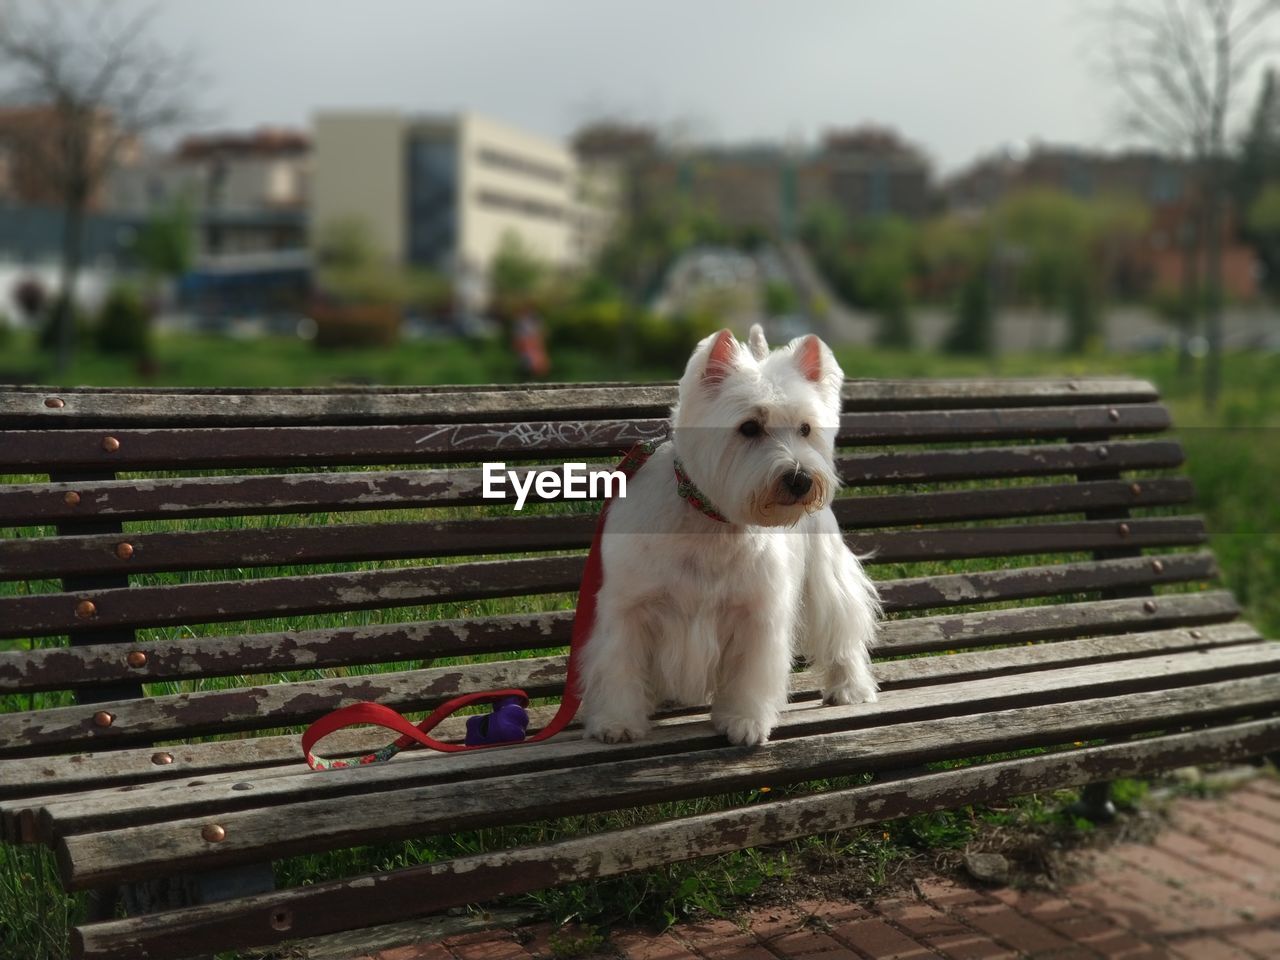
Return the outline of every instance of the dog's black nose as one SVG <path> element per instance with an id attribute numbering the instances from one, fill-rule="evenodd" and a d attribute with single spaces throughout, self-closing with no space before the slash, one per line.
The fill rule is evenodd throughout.
<path id="1" fill-rule="evenodd" d="M 811 489 L 813 481 L 811 475 L 801 470 L 785 476 L 783 482 L 787 490 L 794 496 L 798 498 L 803 496 Z"/>

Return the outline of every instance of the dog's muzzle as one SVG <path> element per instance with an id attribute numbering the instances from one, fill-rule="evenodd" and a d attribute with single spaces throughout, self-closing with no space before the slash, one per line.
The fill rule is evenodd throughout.
<path id="1" fill-rule="evenodd" d="M 816 477 L 811 473 L 798 465 L 779 476 L 775 485 L 775 501 L 778 505 L 786 507 L 800 506 L 807 512 L 820 508 L 825 499 L 825 485 L 820 477 Z"/>
<path id="2" fill-rule="evenodd" d="M 787 492 L 798 501 L 802 498 L 812 489 L 813 479 L 810 474 L 802 470 L 797 470 L 792 473 L 784 475 L 781 480 L 782 485 Z"/>

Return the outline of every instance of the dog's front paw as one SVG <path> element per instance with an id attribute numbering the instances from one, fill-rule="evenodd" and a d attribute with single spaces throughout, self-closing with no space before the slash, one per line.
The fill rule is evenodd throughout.
<path id="1" fill-rule="evenodd" d="M 767 742 L 773 725 L 765 720 L 736 716 L 734 717 L 712 717 L 715 729 L 726 736 L 731 744 L 749 746 L 756 746 Z"/>
<path id="2" fill-rule="evenodd" d="M 826 675 L 822 690 L 823 703 L 830 705 L 847 705 L 861 703 L 872 703 L 878 701 L 878 695 L 876 682 L 869 672 L 838 668 L 830 670 Z"/>
<path id="3" fill-rule="evenodd" d="M 823 702 L 828 705 L 849 705 L 859 703 L 872 703 L 878 701 L 878 692 L 874 686 L 860 685 L 850 682 L 823 691 Z"/>
<path id="4" fill-rule="evenodd" d="M 624 720 L 612 718 L 600 718 L 586 721 L 585 728 L 586 736 L 608 743 L 621 743 L 637 741 L 645 737 L 649 729 L 648 721 Z"/>

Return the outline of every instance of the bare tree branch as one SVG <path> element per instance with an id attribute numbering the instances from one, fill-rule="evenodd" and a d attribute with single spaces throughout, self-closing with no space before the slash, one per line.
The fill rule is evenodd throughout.
<path id="1" fill-rule="evenodd" d="M 1200 109 L 1207 110 L 1210 103 L 1211 95 L 1194 45 L 1202 38 L 1194 23 L 1189 20 L 1180 0 L 1165 0 L 1166 18 L 1162 25 L 1152 37 L 1152 45 L 1158 48 L 1165 43 L 1172 46 L 1187 79 L 1188 84 L 1198 103 Z"/>
<path id="2" fill-rule="evenodd" d="M 150 42 L 147 29 L 160 10 L 154 5 L 124 20 L 115 15 L 119 8 L 106 0 L 97 0 L 87 12 L 79 5 L 75 24 L 63 19 L 61 3 L 42 3 L 20 15 L 16 3 L 0 0 L 0 102 L 10 106 L 0 118 L 0 138 L 19 159 L 25 179 L 43 184 L 45 196 L 57 198 L 65 213 L 61 284 L 56 321 L 60 329 L 59 368 L 69 360 L 71 330 L 70 296 L 81 259 L 80 238 L 88 206 L 117 162 L 123 148 L 161 130 L 173 127 L 192 115 L 189 81 L 192 75 L 192 59 L 175 57 Z"/>
<path id="3" fill-rule="evenodd" d="M 1212 408 L 1221 386 L 1223 236 L 1226 219 L 1226 145 L 1239 103 L 1238 93 L 1276 46 L 1266 29 L 1280 10 L 1280 0 L 1115 0 L 1107 24 L 1107 42 L 1119 95 L 1125 106 L 1128 132 L 1191 157 L 1195 187 L 1182 199 L 1193 207 L 1189 215 L 1202 225 L 1206 254 L 1207 325 L 1209 356 L 1205 380 L 1205 400 Z"/>

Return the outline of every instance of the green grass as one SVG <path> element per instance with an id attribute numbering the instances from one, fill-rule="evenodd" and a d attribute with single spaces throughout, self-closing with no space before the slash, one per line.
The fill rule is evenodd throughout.
<path id="1" fill-rule="evenodd" d="M 848 377 L 958 377 L 1129 374 L 1154 380 L 1172 407 L 1199 497 L 1227 583 L 1240 597 L 1251 620 L 1270 636 L 1280 636 L 1280 503 L 1274 478 L 1280 475 L 1280 445 L 1272 440 L 1280 423 L 1280 356 L 1246 355 L 1227 358 L 1227 392 L 1217 415 L 1203 413 L 1195 379 L 1179 380 L 1171 356 L 1069 358 L 1033 355 L 989 361 L 849 349 L 839 355 Z M 747 851 L 591 884 L 576 884 L 526 897 L 554 920 L 572 919 L 605 927 L 620 922 L 671 923 L 699 912 L 724 913 L 742 898 L 823 858 L 863 863 L 867 890 L 887 881 L 904 858 L 965 845 L 983 825 L 1064 824 L 1057 797 L 1036 797 L 997 809 L 945 811 L 830 837 L 814 838 L 766 851 Z M 343 381 L 406 384 L 505 382 L 515 378 L 515 363 L 499 344 L 410 343 L 394 350 L 323 352 L 301 342 L 279 339 L 239 342 L 211 338 L 174 337 L 159 339 L 156 381 L 144 380 L 130 362 L 82 354 L 65 382 L 88 385 L 162 384 L 180 386 L 306 386 Z M 642 823 L 858 782 L 846 779 L 831 781 L 519 826 L 496 828 L 284 860 L 275 865 L 280 886 L 290 886 Z M 0 956 L 61 960 L 68 928 L 84 916 L 81 899 L 60 894 L 50 857 L 40 849 L 0 847 Z M 381 622 L 382 611 L 143 631 L 142 641 L 248 630 L 296 629 Z M 492 613 L 564 609 L 573 598 L 557 595 L 448 604 L 392 611 L 387 620 L 478 616 Z M 374 522 L 391 518 L 391 511 L 322 518 L 286 517 L 131 523 L 127 530 L 217 529 L 322 522 Z M 413 663 L 150 685 L 149 695 L 224 688 L 270 680 L 294 680 L 422 666 Z M 674 368 L 626 373 L 610 360 L 570 352 L 556 355 L 556 379 L 670 378 L 679 374 Z M 1021 559 L 877 566 L 877 578 L 983 569 L 1033 562 Z M 0 371 L 31 371 L 31 379 L 51 381 L 47 361 L 20 339 L 0 360 Z M 139 584 L 289 574 L 291 568 L 261 568 L 187 575 L 161 574 L 138 576 Z M 67 695 L 0 698 L 0 710 L 21 710 L 69 702 Z M 395 511 L 395 519 L 493 514 L 503 508 L 480 510 Z M 0 595 L 58 589 L 56 584 L 0 584 Z M 331 565 L 332 570 L 375 569 L 439 561 L 419 561 Z M 34 535 L 37 530 L 8 531 L 5 536 Z M 1140 786 L 1126 786 L 1126 798 L 1141 792 Z M 553 511 L 564 507 L 530 507 L 528 512 Z"/>
<path id="2" fill-rule="evenodd" d="M 243 386 L 247 387 L 320 386 L 344 383 L 399 385 L 505 383 L 519 380 L 518 365 L 513 353 L 498 340 L 408 340 L 392 349 L 374 348 L 323 350 L 296 338 L 272 337 L 250 340 L 237 340 L 214 336 L 175 335 L 157 337 L 153 363 L 145 372 L 133 358 L 79 350 L 67 375 L 56 376 L 49 356 L 36 350 L 29 337 L 17 336 L 0 354 L 0 380 L 97 386 L 154 385 L 181 387 Z M 626 371 L 615 360 L 570 350 L 555 354 L 553 376 L 559 380 L 659 379 L 674 375 L 671 370 L 649 369 Z"/>

